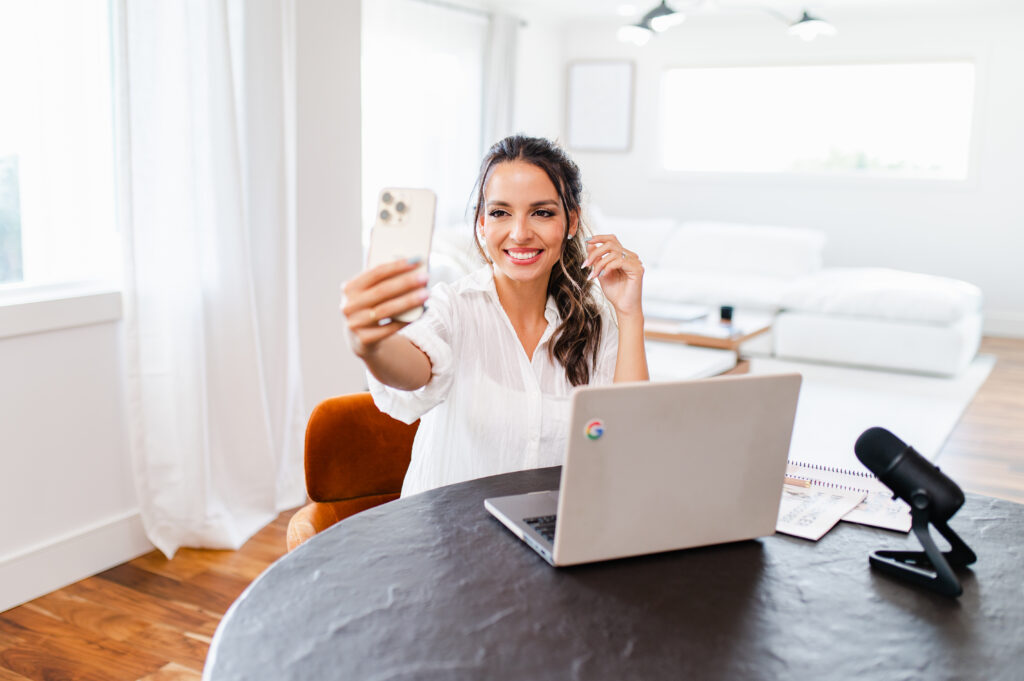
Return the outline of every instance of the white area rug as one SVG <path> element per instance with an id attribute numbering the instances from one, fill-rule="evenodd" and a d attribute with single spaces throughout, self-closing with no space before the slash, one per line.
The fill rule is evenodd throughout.
<path id="1" fill-rule="evenodd" d="M 860 434 L 869 427 L 880 426 L 889 430 L 933 462 L 963 412 L 987 377 L 995 363 L 994 356 L 980 355 L 956 378 L 944 378 L 761 358 L 752 358 L 750 374 L 802 373 L 803 378 L 789 460 L 856 470 L 862 470 L 852 448 Z"/>

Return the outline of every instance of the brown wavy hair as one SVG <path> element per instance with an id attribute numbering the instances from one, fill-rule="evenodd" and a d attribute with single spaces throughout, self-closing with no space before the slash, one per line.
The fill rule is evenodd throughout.
<path id="1" fill-rule="evenodd" d="M 548 139 L 513 135 L 494 144 L 483 159 L 474 192 L 475 200 L 473 227 L 475 233 L 485 205 L 484 189 L 495 167 L 502 163 L 517 161 L 529 163 L 543 170 L 554 185 L 566 217 L 565 229 L 559 261 L 552 269 L 546 292 L 553 297 L 561 319 L 549 345 L 549 354 L 565 368 L 569 383 L 574 386 L 588 384 L 597 360 L 602 331 L 600 308 L 593 295 L 586 271 L 581 268 L 586 256 L 581 208 L 582 183 L 578 166 L 561 147 Z M 575 239 L 568 238 L 569 223 L 575 213 L 579 222 Z M 485 261 L 487 256 L 478 239 L 473 239 Z"/>

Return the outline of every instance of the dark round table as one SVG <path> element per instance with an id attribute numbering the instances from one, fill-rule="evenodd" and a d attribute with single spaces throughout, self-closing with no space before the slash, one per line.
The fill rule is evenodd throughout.
<path id="1" fill-rule="evenodd" d="M 222 620 L 210 649 L 203 678 L 218 681 L 349 679 L 729 679 L 1024 679 L 1024 505 L 972 495 L 950 524 L 978 554 L 978 563 L 960 574 L 965 593 L 957 600 L 929 592 L 871 570 L 867 554 L 878 548 L 917 548 L 906 535 L 843 522 L 817 543 L 781 535 L 756 540 L 567 568 L 552 568 L 487 513 L 482 502 L 486 497 L 558 488 L 558 467 L 487 478 L 442 488 L 377 507 L 337 524 L 276 562 L 245 591 Z"/>

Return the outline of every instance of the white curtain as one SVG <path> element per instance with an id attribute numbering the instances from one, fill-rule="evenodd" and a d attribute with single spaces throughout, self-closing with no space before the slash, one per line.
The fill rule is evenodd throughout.
<path id="1" fill-rule="evenodd" d="M 144 526 L 152 542 L 169 557 L 180 547 L 236 548 L 282 510 L 304 501 L 301 445 L 304 423 L 298 350 L 295 258 L 293 68 L 293 0 L 181 0 L 115 0 L 116 143 L 119 163 L 119 219 L 126 245 L 125 342 L 128 405 L 134 470 Z"/>
<path id="2" fill-rule="evenodd" d="M 515 132 L 513 128 L 516 66 L 518 34 L 521 20 L 514 16 L 497 12 L 492 14 L 489 21 L 483 77 L 484 88 L 482 130 L 482 147 L 485 151 L 496 142 Z"/>

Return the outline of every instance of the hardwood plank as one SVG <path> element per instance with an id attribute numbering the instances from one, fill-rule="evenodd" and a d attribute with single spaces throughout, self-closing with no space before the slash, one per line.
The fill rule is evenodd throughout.
<path id="1" fill-rule="evenodd" d="M 248 587 L 252 580 L 242 579 L 229 574 L 224 574 L 216 570 L 210 570 L 196 576 L 191 582 L 195 585 L 210 591 L 219 593 L 228 599 L 229 603 L 233 603 L 244 590 Z"/>
<path id="2" fill-rule="evenodd" d="M 177 579 L 188 580 L 209 568 L 205 565 L 182 558 L 185 550 L 180 550 L 173 559 L 167 559 L 160 550 L 155 550 L 128 562 L 130 564 L 154 573 Z"/>
<path id="3" fill-rule="evenodd" d="M 969 406 L 939 454 L 937 464 L 965 490 L 1024 503 L 1024 379 L 1024 339 L 984 338 L 979 352 L 997 355 L 997 361 L 990 375 Z"/>
<path id="4" fill-rule="evenodd" d="M 0 681 L 33 681 L 33 679 L 23 676 L 1 666 L 0 667 Z M 4 650 L 0 649 L 0 661 L 2 659 Z"/>
<path id="5" fill-rule="evenodd" d="M 136 634 L 124 642 L 128 644 L 169 661 L 179 666 L 197 672 L 201 672 L 206 658 L 211 638 L 192 635 L 168 628 L 154 626 Z"/>
<path id="6" fill-rule="evenodd" d="M 146 652 L 112 639 L 98 637 L 76 626 L 61 620 L 33 606 L 29 605 L 9 611 L 0 617 L 0 626 L 14 626 L 23 630 L 22 636 L 26 645 L 4 651 L 4 666 L 20 674 L 27 675 L 28 668 L 15 666 L 7 663 L 12 656 L 23 665 L 30 659 L 49 658 L 56 655 L 59 660 L 69 656 L 81 669 L 103 674 L 111 681 L 133 681 L 162 667 L 167 661 Z"/>
<path id="7" fill-rule="evenodd" d="M 110 581 L 141 593 L 147 594 L 157 599 L 179 603 L 186 603 L 206 611 L 223 614 L 234 599 L 197 586 L 191 582 L 184 582 L 148 571 L 130 564 L 123 564 L 97 574 L 98 578 Z"/>
<path id="8" fill-rule="evenodd" d="M 32 681 L 54 681 L 67 679 L 77 681 L 111 681 L 111 676 L 82 664 L 71 655 L 61 652 L 44 652 L 38 647 L 0 650 L 0 674 L 11 674 L 12 681 L 17 681 L 26 678 Z M 0 679 L 8 678 L 0 675 Z M 18 674 L 23 671 L 24 676 Z"/>
<path id="9" fill-rule="evenodd" d="M 251 582 L 275 559 L 281 555 L 280 547 L 276 552 L 270 552 L 269 547 L 264 551 L 256 552 L 247 549 L 248 543 L 238 551 L 199 549 L 180 549 L 170 562 L 163 555 L 153 556 L 148 555 L 129 563 L 155 573 L 178 579 L 188 579 L 204 572 L 214 569 L 224 574 L 229 574 Z"/>
<path id="10" fill-rule="evenodd" d="M 23 642 L 23 639 L 15 635 L 15 633 L 6 631 L 0 626 L 0 650 L 17 645 Z"/>
<path id="11" fill-rule="evenodd" d="M 185 632 L 159 624 L 153 624 L 105 606 L 59 592 L 55 592 L 37 599 L 27 606 L 40 609 L 95 636 L 121 641 L 139 650 L 143 650 L 191 669 L 201 671 L 210 642 L 210 637 Z"/>
<path id="12" fill-rule="evenodd" d="M 219 621 L 219 616 L 201 609 L 178 602 L 167 602 L 152 598 L 140 598 L 140 594 L 111 581 L 97 578 L 91 578 L 65 588 L 69 594 L 78 596 L 96 603 L 105 604 L 154 624 L 163 624 L 185 631 L 212 636 Z"/>
<path id="13" fill-rule="evenodd" d="M 71 595 L 62 590 L 41 597 L 31 602 L 28 606 L 39 608 L 54 617 L 100 637 L 123 641 L 135 634 L 148 629 L 153 625 L 141 619 L 102 604 L 95 603 L 80 597 Z"/>
<path id="14" fill-rule="evenodd" d="M 156 672 L 138 680 L 141 681 L 199 681 L 201 678 L 201 673 L 185 667 L 172 663 L 170 663 Z"/>

